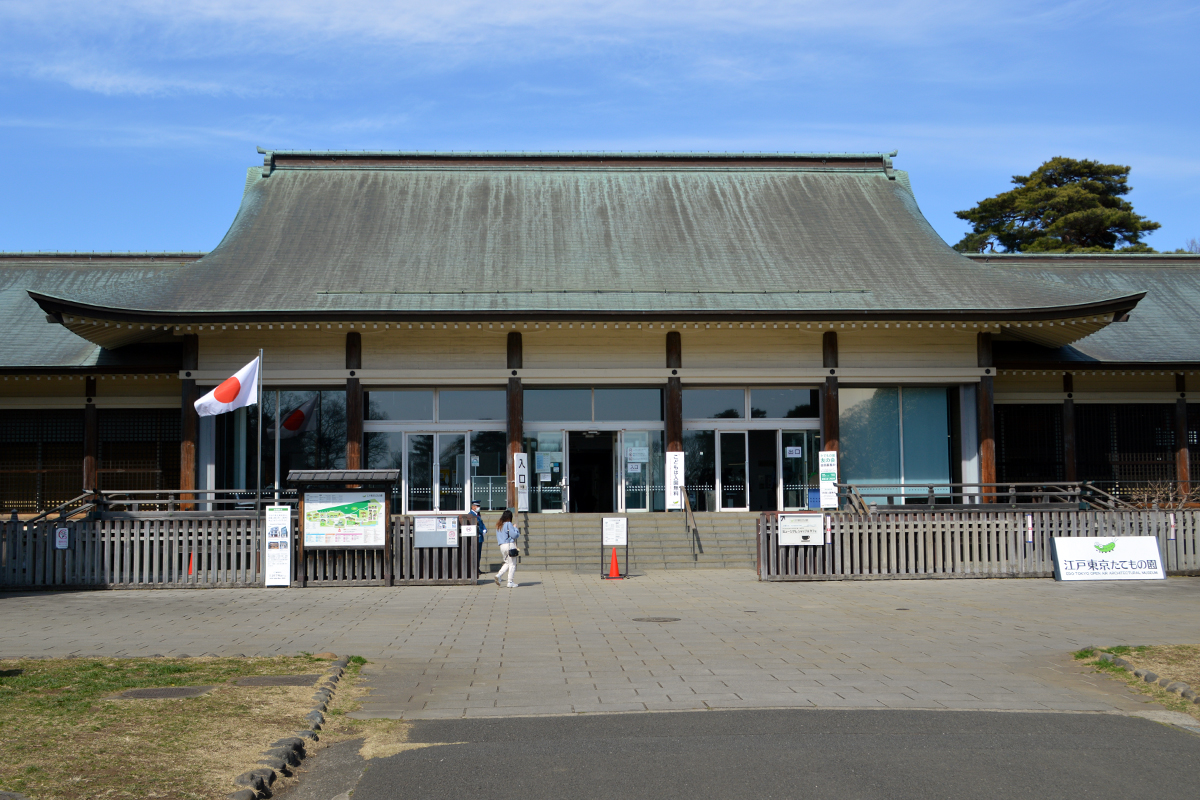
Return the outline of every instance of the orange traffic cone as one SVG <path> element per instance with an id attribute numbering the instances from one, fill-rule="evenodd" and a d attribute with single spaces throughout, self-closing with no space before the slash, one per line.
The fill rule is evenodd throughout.
<path id="1" fill-rule="evenodd" d="M 194 554 L 189 554 L 189 563 L 188 574 L 189 576 L 193 574 Z"/>
<path id="2" fill-rule="evenodd" d="M 618 562 L 616 548 L 613 547 L 609 574 L 607 579 L 622 579 L 618 569 Z"/>

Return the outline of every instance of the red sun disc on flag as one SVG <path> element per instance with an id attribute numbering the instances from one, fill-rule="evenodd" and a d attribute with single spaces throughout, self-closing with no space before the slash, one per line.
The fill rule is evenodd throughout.
<path id="1" fill-rule="evenodd" d="M 230 403 L 236 400 L 241 390 L 241 384 L 235 375 L 227 379 L 223 382 L 214 390 L 213 395 L 214 399 L 221 403 Z"/>
<path id="2" fill-rule="evenodd" d="M 302 410 L 296 409 L 286 418 L 282 424 L 284 428 L 290 431 L 297 431 L 303 424 L 305 419 L 305 415 Z"/>

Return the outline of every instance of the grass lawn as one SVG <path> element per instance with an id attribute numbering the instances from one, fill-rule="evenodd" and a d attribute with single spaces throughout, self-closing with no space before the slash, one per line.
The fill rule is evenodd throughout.
<path id="1" fill-rule="evenodd" d="M 1133 670 L 1142 668 L 1150 670 L 1160 677 L 1186 683 L 1200 693 L 1200 645 L 1156 645 L 1152 646 L 1124 646 L 1082 650 L 1074 653 L 1075 660 L 1083 661 L 1098 671 L 1124 681 L 1135 690 L 1152 697 L 1169 710 L 1187 713 L 1200 721 L 1200 706 L 1176 694 L 1170 693 L 1155 684 L 1148 684 L 1133 674 Z M 1115 665 L 1098 657 L 1103 652 L 1119 656 L 1134 665 L 1130 669 Z"/>
<path id="2" fill-rule="evenodd" d="M 223 798 L 233 790 L 232 777 L 254 767 L 262 750 L 277 739 L 308 727 L 302 718 L 311 708 L 312 687 L 239 687 L 232 682 L 242 676 L 324 674 L 329 662 L 307 655 L 266 658 L 112 659 L 0 660 L 0 790 L 20 792 L 36 800 L 77 800 L 101 798 Z M 172 686 L 215 686 L 204 696 L 184 699 L 111 699 L 125 689 Z M 341 717 L 343 687 L 349 689 L 363 660 L 355 659 L 339 687 L 331 717 Z M 331 719 L 331 728 L 357 729 Z"/>

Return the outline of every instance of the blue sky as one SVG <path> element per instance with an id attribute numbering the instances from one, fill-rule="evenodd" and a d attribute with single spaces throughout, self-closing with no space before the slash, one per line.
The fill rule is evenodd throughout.
<path id="1" fill-rule="evenodd" d="M 1200 4 L 1193 2 L 773 2 L 624 2 L 336 0 L 0 0 L 0 250 L 209 250 L 221 239 L 236 211 L 246 168 L 262 161 L 254 148 L 380 150 L 901 151 L 895 166 L 909 170 L 922 209 L 943 238 L 954 244 L 967 229 L 952 213 L 1009 187 L 1009 180 L 1057 154 L 1131 165 L 1135 209 L 1164 226 L 1146 241 L 1163 251 L 1200 236 L 1200 105 L 1195 100 Z"/>

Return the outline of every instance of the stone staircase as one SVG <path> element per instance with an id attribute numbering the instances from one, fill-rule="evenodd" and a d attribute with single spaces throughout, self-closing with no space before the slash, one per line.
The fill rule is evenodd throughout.
<path id="1" fill-rule="evenodd" d="M 626 516 L 629 542 L 629 570 L 635 572 L 663 569 L 729 568 L 754 569 L 758 513 L 696 513 L 695 518 L 698 534 L 694 557 L 691 538 L 685 529 L 683 513 L 674 512 L 631 514 L 519 514 L 517 521 L 522 533 L 520 541 L 521 569 L 544 570 L 565 570 L 600 573 L 602 555 L 601 538 L 602 517 Z M 483 556 L 485 567 L 499 568 L 499 563 L 494 541 L 489 541 Z M 622 572 L 626 571 L 624 547 L 618 547 L 618 556 Z M 612 552 L 609 547 L 603 555 L 606 567 Z"/>

